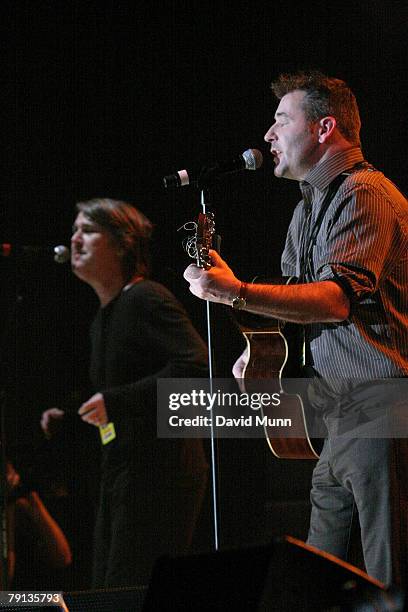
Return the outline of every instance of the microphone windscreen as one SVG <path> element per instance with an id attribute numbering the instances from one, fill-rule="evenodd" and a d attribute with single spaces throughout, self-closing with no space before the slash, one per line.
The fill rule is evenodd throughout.
<path id="1" fill-rule="evenodd" d="M 242 154 L 245 161 L 245 168 L 249 170 L 255 170 L 261 167 L 263 162 L 263 156 L 261 152 L 257 149 L 249 149 Z"/>
<path id="2" fill-rule="evenodd" d="M 54 247 L 53 252 L 54 250 L 54 261 L 61 264 L 66 262 L 70 260 L 70 249 L 67 247 L 63 245 L 59 245 Z"/>

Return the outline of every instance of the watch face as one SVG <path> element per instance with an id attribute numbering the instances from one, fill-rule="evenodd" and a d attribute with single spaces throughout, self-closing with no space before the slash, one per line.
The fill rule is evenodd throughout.
<path id="1" fill-rule="evenodd" d="M 232 307 L 235 309 L 241 309 L 245 307 L 246 306 L 246 302 L 245 298 L 241 297 L 237 297 L 233 299 L 232 303 Z"/>

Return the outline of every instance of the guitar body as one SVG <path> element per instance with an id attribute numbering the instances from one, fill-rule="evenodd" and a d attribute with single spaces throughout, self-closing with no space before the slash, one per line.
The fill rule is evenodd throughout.
<path id="1" fill-rule="evenodd" d="M 244 387 L 248 392 L 252 390 L 274 392 L 280 393 L 281 403 L 280 407 L 263 408 L 262 412 L 268 419 L 285 418 L 291 419 L 290 438 L 287 428 L 271 427 L 267 423 L 264 427 L 267 441 L 272 452 L 277 458 L 296 459 L 318 459 L 320 446 L 317 440 L 312 440 L 309 435 L 304 401 L 299 393 L 291 393 L 284 389 L 284 379 L 292 379 L 301 377 L 304 363 L 304 331 L 302 326 L 268 318 L 243 311 L 237 311 L 235 321 L 244 337 L 247 345 L 247 361 L 243 374 Z M 264 390 L 262 380 L 268 386 Z"/>

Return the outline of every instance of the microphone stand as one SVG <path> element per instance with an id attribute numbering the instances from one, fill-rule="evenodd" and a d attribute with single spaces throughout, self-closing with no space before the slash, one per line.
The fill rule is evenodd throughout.
<path id="1" fill-rule="evenodd" d="M 214 539 L 214 547 L 217 552 L 219 549 L 219 526 L 218 517 L 219 513 L 218 500 L 218 446 L 214 428 L 213 407 L 211 407 L 211 427 L 210 432 L 211 454 L 211 472 L 212 494 L 213 519 Z M 207 339 L 208 349 L 209 383 L 211 395 L 213 392 L 214 362 L 213 342 L 212 341 L 211 312 L 212 306 L 209 300 L 206 300 Z M 206 196 L 208 196 L 208 191 L 201 189 L 201 205 L 203 214 L 207 215 L 209 204 L 206 203 Z M 215 250 L 219 251 L 220 243 L 220 236 L 217 235 L 213 237 L 217 243 L 213 245 Z"/>

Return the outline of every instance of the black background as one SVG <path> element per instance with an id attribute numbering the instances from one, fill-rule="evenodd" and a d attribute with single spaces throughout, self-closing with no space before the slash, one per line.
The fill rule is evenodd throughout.
<path id="1" fill-rule="evenodd" d="M 3 146 L 0 241 L 41 245 L 68 244 L 75 202 L 97 196 L 125 199 L 140 207 L 155 225 L 154 276 L 167 285 L 186 306 L 196 326 L 205 335 L 205 306 L 190 295 L 181 275 L 189 260 L 181 245 L 186 233 L 177 229 L 199 213 L 199 193 L 190 188 L 167 194 L 162 184 L 163 176 L 185 167 L 191 167 L 234 156 L 252 146 L 264 152 L 264 166 L 255 173 L 243 172 L 225 179 L 211 192 L 224 257 L 242 280 L 277 271 L 286 229 L 299 194 L 296 183 L 276 180 L 263 136 L 272 122 L 276 105 L 269 84 L 281 72 L 313 67 L 346 80 L 357 95 L 363 123 L 362 138 L 365 157 L 407 192 L 408 184 L 406 169 L 407 9 L 405 2 L 372 0 L 368 2 L 233 2 L 41 1 L 2 3 L 3 34 L 1 44 L 5 70 L 1 101 Z M 59 403 L 59 399 L 85 377 L 88 351 L 87 327 L 97 303 L 90 289 L 72 277 L 68 265 L 58 266 L 50 255 L 1 260 L 2 354 L 9 445 L 25 448 L 42 444 L 37 421 L 43 408 Z M 263 479 L 264 461 L 273 461 L 264 446 L 249 446 L 226 467 L 230 489 L 241 483 L 239 506 L 246 507 L 257 495 L 292 497 L 307 490 L 309 465 L 274 463 L 272 478 Z M 242 342 L 222 307 L 213 311 L 218 373 L 228 373 Z M 241 539 L 251 539 L 250 529 Z"/>

